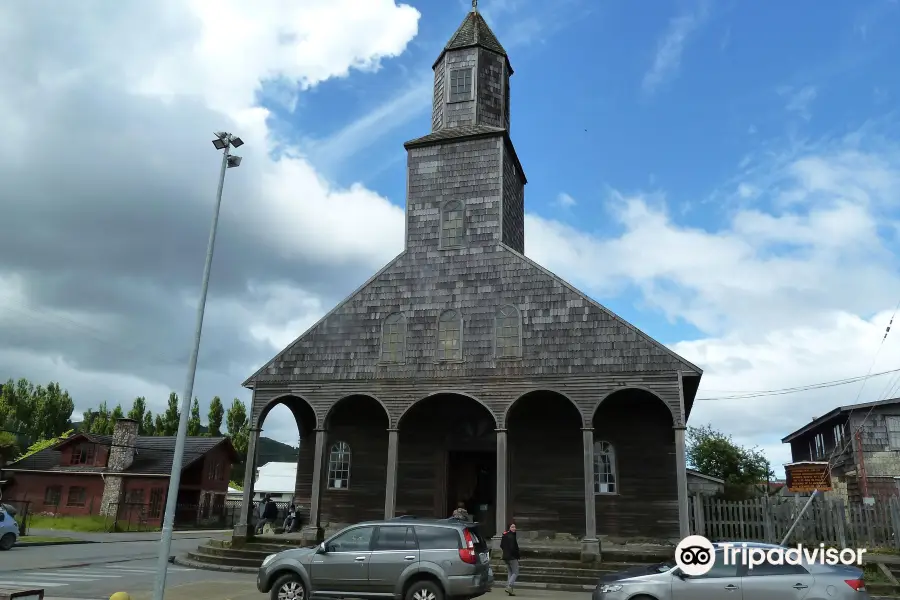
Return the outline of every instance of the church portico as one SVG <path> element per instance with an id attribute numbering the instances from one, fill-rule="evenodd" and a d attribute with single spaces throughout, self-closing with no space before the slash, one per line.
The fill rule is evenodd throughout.
<path id="1" fill-rule="evenodd" d="M 524 173 L 510 136 L 509 80 L 513 72 L 505 51 L 477 10 L 468 14 L 436 61 L 431 133 L 404 144 L 408 152 L 405 250 L 243 383 L 254 391 L 252 428 L 259 430 L 269 403 L 284 397 L 303 399 L 303 413 L 297 487 L 300 498 L 309 498 L 311 533 L 356 521 L 404 514 L 446 518 L 461 500 L 477 518 L 486 536 L 500 532 L 514 520 L 525 538 L 536 535 L 582 541 L 587 556 L 597 552 L 598 537 L 676 538 L 687 529 L 684 428 L 703 371 L 525 256 Z"/>

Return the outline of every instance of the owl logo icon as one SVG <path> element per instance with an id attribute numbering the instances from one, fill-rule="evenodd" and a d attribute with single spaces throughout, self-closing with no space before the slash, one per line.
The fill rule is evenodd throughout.
<path id="1" fill-rule="evenodd" d="M 712 569 L 715 557 L 715 549 L 712 543 L 705 536 L 693 535 L 687 537 L 680 541 L 675 550 L 675 560 L 678 567 L 687 575 L 695 577 L 704 575 Z"/>

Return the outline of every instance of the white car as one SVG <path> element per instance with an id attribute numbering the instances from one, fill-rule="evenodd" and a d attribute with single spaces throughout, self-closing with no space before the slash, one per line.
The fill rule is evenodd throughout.
<path id="1" fill-rule="evenodd" d="M 4 551 L 12 548 L 15 544 L 19 536 L 19 528 L 16 521 L 4 508 L 0 507 L 0 550 Z"/>

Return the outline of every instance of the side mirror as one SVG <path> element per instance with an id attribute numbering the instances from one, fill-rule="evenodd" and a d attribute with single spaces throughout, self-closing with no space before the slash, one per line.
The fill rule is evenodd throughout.
<path id="1" fill-rule="evenodd" d="M 0 510 L 0 522 L 2 522 L 4 521 L 6 517 L 6 513 L 4 511 Z"/>
<path id="2" fill-rule="evenodd" d="M 674 575 L 683 581 L 688 579 L 691 577 L 685 573 L 680 569 L 676 569 L 674 573 Z"/>
<path id="3" fill-rule="evenodd" d="M 326 546 L 324 542 L 323 542 L 317 546 L 316 553 L 319 554 L 325 554 L 327 553 Z"/>

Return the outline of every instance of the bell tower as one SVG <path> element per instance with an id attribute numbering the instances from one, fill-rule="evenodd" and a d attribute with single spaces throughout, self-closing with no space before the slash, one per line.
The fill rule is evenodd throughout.
<path id="1" fill-rule="evenodd" d="M 451 254 L 483 253 L 502 244 L 524 254 L 524 187 L 526 179 L 510 137 L 510 77 L 513 72 L 506 52 L 477 8 L 477 0 L 473 0 L 471 9 L 433 64 L 434 77 L 431 134 L 405 143 L 408 154 L 406 247 L 411 252 L 445 251 Z"/>
<path id="2" fill-rule="evenodd" d="M 509 129 L 509 81 L 513 71 L 505 50 L 477 9 L 477 0 L 473 0 L 472 8 L 434 63 L 434 87 L 432 123 L 432 131 L 470 125 L 482 125 Z"/>

